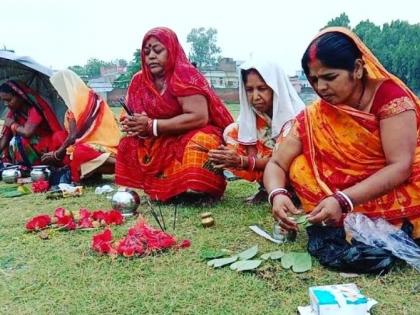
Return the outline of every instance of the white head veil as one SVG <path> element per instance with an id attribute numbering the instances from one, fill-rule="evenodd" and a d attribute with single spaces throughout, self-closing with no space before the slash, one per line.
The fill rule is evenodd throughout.
<path id="1" fill-rule="evenodd" d="M 273 111 L 271 124 L 272 138 L 275 139 L 279 134 L 283 125 L 288 121 L 296 116 L 303 109 L 305 105 L 298 95 L 282 68 L 276 63 L 256 58 L 252 58 L 240 66 L 240 70 L 256 69 L 269 87 L 273 90 Z M 240 74 L 239 96 L 240 100 L 239 129 L 238 139 L 240 143 L 247 145 L 255 144 L 257 140 L 256 115 L 255 109 L 248 102 L 245 87 Z"/>

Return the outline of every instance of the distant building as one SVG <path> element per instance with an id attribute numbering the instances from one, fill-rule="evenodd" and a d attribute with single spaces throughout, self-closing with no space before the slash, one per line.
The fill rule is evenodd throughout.
<path id="1" fill-rule="evenodd" d="M 217 66 L 213 68 L 205 69 L 203 73 L 209 83 L 213 88 L 218 89 L 230 88 L 230 89 L 239 87 L 239 81 L 236 61 L 233 60 L 233 58 L 222 58 Z"/>
<path id="2" fill-rule="evenodd" d="M 123 67 L 113 64 L 111 65 L 105 66 L 101 66 L 100 69 L 100 74 L 101 78 L 105 78 L 107 81 L 112 83 L 114 81 L 121 75 L 127 72 L 127 67 Z"/>
<path id="3" fill-rule="evenodd" d="M 111 82 L 109 82 L 107 78 L 99 77 L 101 78 L 92 79 L 87 82 L 87 85 L 103 98 L 106 102 L 107 100 L 107 93 L 112 91 L 113 87 Z"/>

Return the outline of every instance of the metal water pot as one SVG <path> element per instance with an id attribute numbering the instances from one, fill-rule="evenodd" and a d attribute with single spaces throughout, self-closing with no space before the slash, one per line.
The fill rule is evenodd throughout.
<path id="1" fill-rule="evenodd" d="M 6 167 L 2 172 L 2 179 L 5 183 L 12 184 L 17 182 L 17 179 L 22 177 L 22 174 L 18 166 L 9 166 L 11 167 Z"/>
<path id="2" fill-rule="evenodd" d="M 119 189 L 112 197 L 111 202 L 112 208 L 121 212 L 124 217 L 135 215 L 136 211 L 140 204 L 140 197 L 134 190 L 126 189 Z"/>
<path id="3" fill-rule="evenodd" d="M 32 182 L 45 181 L 47 181 L 49 178 L 51 174 L 51 172 L 47 165 L 39 165 L 37 166 L 33 166 L 32 170 L 30 173 L 30 175 Z"/>

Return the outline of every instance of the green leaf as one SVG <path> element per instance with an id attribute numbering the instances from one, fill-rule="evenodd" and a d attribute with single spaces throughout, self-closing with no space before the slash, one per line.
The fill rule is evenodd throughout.
<path id="1" fill-rule="evenodd" d="M 299 224 L 305 224 L 307 221 L 307 215 L 302 215 L 298 217 L 297 216 L 296 223 Z"/>
<path id="2" fill-rule="evenodd" d="M 26 186 L 22 185 L 18 187 L 17 190 L 18 191 L 22 193 L 23 194 L 30 194 L 31 192 L 31 190 Z"/>
<path id="3" fill-rule="evenodd" d="M 279 259 L 284 256 L 284 252 L 280 250 L 272 252 L 270 252 L 262 255 L 260 258 L 264 260 L 270 259 L 275 260 Z"/>
<path id="4" fill-rule="evenodd" d="M 295 273 L 299 273 L 304 272 L 311 270 L 312 266 L 312 262 L 311 257 L 308 253 L 294 253 L 294 263 L 292 267 L 292 269 Z"/>
<path id="5" fill-rule="evenodd" d="M 226 265 L 230 264 L 236 261 L 239 258 L 236 256 L 231 256 L 233 257 L 215 259 L 208 261 L 207 264 L 208 266 L 216 268 L 222 267 Z"/>
<path id="6" fill-rule="evenodd" d="M 200 257 L 205 260 L 214 259 L 223 257 L 227 255 L 226 251 L 221 250 L 217 250 L 205 248 L 203 249 L 202 249 L 200 253 Z"/>
<path id="7" fill-rule="evenodd" d="M 231 270 L 242 271 L 254 270 L 255 269 L 259 267 L 262 261 L 263 260 L 241 260 L 232 264 L 230 267 Z"/>
<path id="8" fill-rule="evenodd" d="M 294 261 L 294 257 L 293 252 L 291 253 L 286 253 L 281 259 L 281 264 L 284 269 L 288 269 L 293 265 Z"/>
<path id="9" fill-rule="evenodd" d="M 247 260 L 253 258 L 258 252 L 258 245 L 256 245 L 244 251 L 237 254 L 238 258 L 241 260 Z"/>

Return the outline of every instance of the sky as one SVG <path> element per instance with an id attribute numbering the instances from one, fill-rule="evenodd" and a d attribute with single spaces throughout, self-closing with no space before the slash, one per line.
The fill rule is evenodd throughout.
<path id="1" fill-rule="evenodd" d="M 8 0 L 1 0 L 0 35 L 0 46 L 15 50 L 17 54 L 30 56 L 43 65 L 57 69 L 62 69 L 72 65 L 84 65 L 89 58 L 96 58 L 106 61 L 122 58 L 131 61 L 135 49 L 139 48 L 144 34 L 150 29 L 157 26 L 167 26 L 175 31 L 187 55 L 190 48 L 185 39 L 192 28 L 203 27 L 212 27 L 217 29 L 217 43 L 222 51 L 222 56 L 244 61 L 253 54 L 264 56 L 280 63 L 288 74 L 294 74 L 300 67 L 300 59 L 308 43 L 328 21 L 344 12 L 349 16 L 352 28 L 363 20 L 369 20 L 379 26 L 397 19 L 407 21 L 412 24 L 420 22 L 420 0 L 353 0 L 349 1 L 339 0 L 252 0 L 194 0 Z"/>

